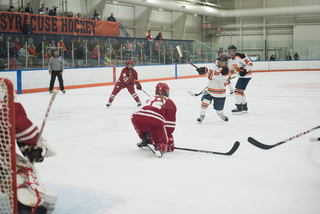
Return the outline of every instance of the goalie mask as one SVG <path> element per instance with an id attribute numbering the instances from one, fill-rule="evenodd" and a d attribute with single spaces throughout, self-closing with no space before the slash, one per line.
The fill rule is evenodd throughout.
<path id="1" fill-rule="evenodd" d="M 233 58 L 234 58 L 237 52 L 237 49 L 235 45 L 230 45 L 228 48 L 228 52 L 230 57 Z"/>
<path id="2" fill-rule="evenodd" d="M 165 83 L 160 83 L 162 82 L 158 83 L 156 86 L 156 89 L 155 94 L 158 95 L 156 94 L 161 94 L 167 97 L 169 97 L 169 90 L 170 90 L 168 85 Z"/>

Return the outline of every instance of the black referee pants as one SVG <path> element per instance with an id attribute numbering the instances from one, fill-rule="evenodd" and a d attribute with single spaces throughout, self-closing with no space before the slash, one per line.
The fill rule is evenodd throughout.
<path id="1" fill-rule="evenodd" d="M 60 71 L 53 71 L 52 70 L 50 83 L 49 90 L 50 91 L 54 90 L 53 89 L 56 77 L 58 77 L 58 78 L 60 89 L 62 92 L 64 89 L 64 87 L 62 75 L 61 76 Z"/>

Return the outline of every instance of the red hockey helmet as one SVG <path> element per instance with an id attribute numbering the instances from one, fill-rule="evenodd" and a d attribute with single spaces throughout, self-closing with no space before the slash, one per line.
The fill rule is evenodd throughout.
<path id="1" fill-rule="evenodd" d="M 129 59 L 129 61 L 128 59 L 126 63 L 127 65 L 130 64 L 134 65 L 134 62 L 133 61 Z"/>
<path id="2" fill-rule="evenodd" d="M 168 85 L 166 83 L 162 83 L 160 82 L 156 85 L 156 89 L 155 94 L 161 94 L 167 97 L 169 97 L 169 90 L 170 90 Z"/>

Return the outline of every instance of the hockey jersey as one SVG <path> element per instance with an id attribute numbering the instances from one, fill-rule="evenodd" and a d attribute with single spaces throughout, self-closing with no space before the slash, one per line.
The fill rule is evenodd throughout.
<path id="1" fill-rule="evenodd" d="M 228 67 L 222 68 L 216 65 L 213 66 L 215 67 L 211 70 L 212 69 L 206 69 L 206 76 L 207 76 L 209 80 L 207 86 L 207 90 L 211 96 L 216 97 L 225 97 L 226 86 L 229 82 L 230 74 L 229 76 L 229 71 Z"/>
<path id="2" fill-rule="evenodd" d="M 23 107 L 20 103 L 15 103 L 15 126 L 16 138 L 18 141 L 28 145 L 33 145 L 33 146 L 37 145 L 37 141 L 39 134 L 39 130 L 37 126 L 36 126 L 29 120 Z"/>
<path id="3" fill-rule="evenodd" d="M 126 66 L 125 68 L 123 68 L 119 78 L 118 81 L 119 82 L 125 85 L 133 85 L 137 82 L 138 78 L 138 75 L 135 69 L 133 69 L 130 71 L 129 71 Z"/>
<path id="4" fill-rule="evenodd" d="M 175 129 L 176 119 L 176 112 L 177 110 L 175 105 L 173 101 L 167 97 L 163 97 L 164 104 L 163 105 L 160 98 L 161 97 L 157 95 L 153 97 L 152 97 L 146 101 L 146 105 L 140 110 L 134 113 L 136 120 L 137 121 L 143 123 L 160 126 L 165 126 L 167 133 L 168 137 L 169 136 L 173 133 Z"/>
<path id="5" fill-rule="evenodd" d="M 246 54 L 238 53 L 237 53 L 234 58 L 229 57 L 229 65 L 230 73 L 234 73 L 232 72 L 239 74 L 239 71 L 242 66 L 247 72 L 245 76 L 242 76 L 238 75 L 239 78 L 252 78 L 252 68 L 253 64 L 249 58 L 248 58 Z"/>

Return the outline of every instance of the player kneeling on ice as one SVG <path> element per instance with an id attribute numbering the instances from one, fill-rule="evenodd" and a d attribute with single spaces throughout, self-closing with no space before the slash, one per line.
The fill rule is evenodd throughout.
<path id="1" fill-rule="evenodd" d="M 134 113 L 131 118 L 132 123 L 135 129 L 141 140 L 137 145 L 139 147 L 149 147 L 152 152 L 158 157 L 162 157 L 163 153 L 168 152 L 174 151 L 174 141 L 172 133 L 173 133 L 175 129 L 176 115 L 176 107 L 173 101 L 169 97 L 169 88 L 167 84 L 161 82 L 156 85 L 155 96 L 150 98 L 146 101 L 146 105 L 140 110 Z"/>
<path id="2" fill-rule="evenodd" d="M 54 209 L 57 198 L 56 193 L 44 187 L 37 171 L 32 163 L 33 162 L 43 162 L 45 155 L 49 156 L 55 154 L 55 153 L 42 137 L 39 141 L 39 131 L 37 126 L 36 126 L 29 120 L 23 107 L 20 103 L 15 103 L 15 134 L 18 146 L 25 158 L 16 153 L 17 177 L 17 193 L 19 214 L 33 213 L 38 214 L 52 213 Z M 1 173 L 1 191 L 4 192 L 6 188 L 4 186 L 6 183 L 6 177 L 5 173 Z M 2 95 L 0 90 L 0 111 L 6 104 L 6 97 Z M 2 172 L 7 168 L 1 159 L 0 168 Z"/>
<path id="3" fill-rule="evenodd" d="M 228 121 L 228 119 L 223 113 L 224 106 L 226 97 L 225 93 L 226 91 L 226 86 L 229 82 L 229 70 L 227 64 L 228 59 L 226 55 L 222 54 L 218 59 L 218 65 L 214 65 L 214 67 L 212 70 L 205 67 L 196 68 L 200 75 L 206 74 L 209 80 L 207 86 L 206 90 L 203 95 L 201 101 L 202 101 L 200 111 L 200 116 L 197 120 L 200 124 L 203 121 L 208 107 L 213 99 L 213 107 L 220 118 L 225 121 Z"/>
<path id="4" fill-rule="evenodd" d="M 105 106 L 110 107 L 117 94 L 124 88 L 128 88 L 127 89 L 137 103 L 137 106 L 140 107 L 141 105 L 140 99 L 134 89 L 134 84 L 138 90 L 141 90 L 142 88 L 141 84 L 138 81 L 138 75 L 135 69 L 133 69 L 135 63 L 131 60 L 126 61 L 127 67 L 123 68 L 119 78 L 109 98 L 109 102 Z"/>

